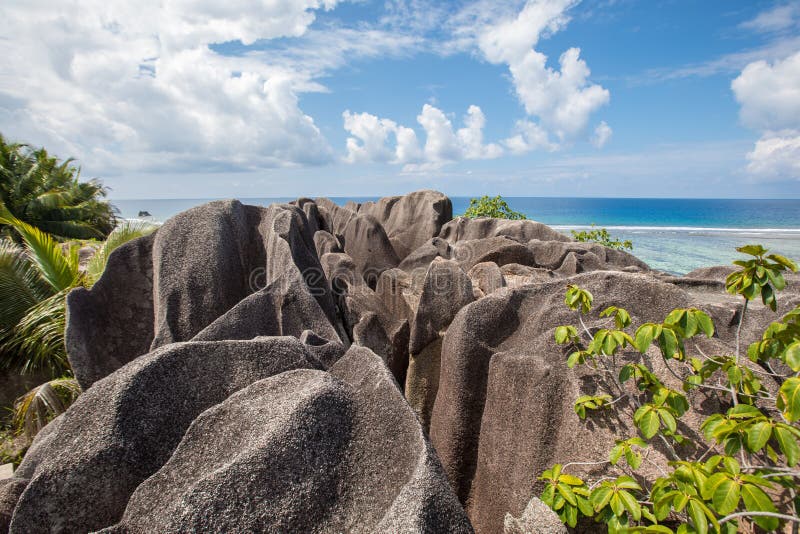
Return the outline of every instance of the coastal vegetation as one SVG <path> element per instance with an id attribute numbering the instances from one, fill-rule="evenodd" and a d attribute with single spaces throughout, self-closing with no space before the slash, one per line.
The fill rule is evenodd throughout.
<path id="1" fill-rule="evenodd" d="M 469 218 L 489 217 L 493 218 L 513 220 L 523 220 L 527 218 L 523 213 L 512 210 L 506 201 L 500 195 L 490 198 L 487 194 L 479 198 L 471 198 L 469 207 L 462 216 Z"/>
<path id="2" fill-rule="evenodd" d="M 66 294 L 77 286 L 91 287 L 101 276 L 111 252 L 127 241 L 151 233 L 156 227 L 147 224 L 126 222 L 114 229 L 104 241 L 74 241 L 63 243 L 42 230 L 15 217 L 4 205 L 0 204 L 0 224 L 14 232 L 15 240 L 8 237 L 0 239 L 0 370 L 25 374 L 34 373 L 52 378 L 28 392 L 17 400 L 12 410 L 11 429 L 13 435 L 24 434 L 26 444 L 50 420 L 68 407 L 80 393 L 80 388 L 72 376 L 64 340 L 66 321 Z M 11 448 L 14 436 L 0 437 L 7 447 Z"/>
<path id="3" fill-rule="evenodd" d="M 103 239 L 116 227 L 115 209 L 105 198 L 107 190 L 99 180 L 80 181 L 80 170 L 71 159 L 62 160 L 48 153 L 45 148 L 35 148 L 23 143 L 10 142 L 0 133 L 0 200 L 14 217 L 51 235 L 59 241 L 71 239 Z M 18 235 L 5 223 L 1 223 L 0 233 L 19 241 Z"/>
<path id="4" fill-rule="evenodd" d="M 591 229 L 579 231 L 571 230 L 572 237 L 580 242 L 595 242 L 607 247 L 619 250 L 633 250 L 633 243 L 629 240 L 620 240 L 610 234 L 606 228 L 597 228 L 593 222 Z"/>
<path id="5" fill-rule="evenodd" d="M 786 523 L 799 523 L 797 485 L 800 475 L 800 305 L 771 324 L 743 355 L 740 351 L 740 333 L 749 303 L 758 297 L 772 312 L 777 309 L 776 294 L 787 285 L 783 273 L 798 270 L 794 262 L 755 244 L 736 249 L 750 258 L 734 262 L 740 268 L 726 277 L 726 291 L 743 299 L 733 354 L 706 355 L 696 344 L 698 356 L 690 356 L 686 346 L 697 336 L 713 337 L 716 328 L 708 314 L 693 308 L 672 310 L 661 323 L 645 323 L 634 329 L 628 311 L 611 305 L 599 314 L 609 319 L 609 327 L 590 331 L 581 317 L 591 311 L 594 297 L 590 292 L 574 285 L 568 286 L 564 303 L 578 313 L 578 325 L 562 325 L 555 329 L 555 341 L 570 348 L 567 367 L 588 366 L 605 391 L 577 398 L 573 409 L 585 421 L 612 410 L 616 417 L 630 418 L 639 432 L 633 436 L 620 436 L 606 459 L 591 459 L 590 464 L 607 464 L 614 475 L 586 481 L 568 472 L 577 463 L 554 465 L 539 477 L 547 484 L 540 498 L 555 511 L 564 523 L 574 528 L 582 517 L 605 523 L 610 532 L 685 533 L 736 532 L 750 522 L 769 532 Z M 696 443 L 681 431 L 681 419 L 690 409 L 688 393 L 698 389 L 719 397 L 718 409 L 706 417 L 700 426 L 708 444 Z M 650 447 L 663 447 L 671 458 L 669 469 L 648 485 L 639 473 Z M 682 382 L 682 390 L 671 389 L 656 376 L 643 357 L 654 343 L 668 371 Z M 779 383 L 777 391 L 769 391 L 763 384 L 765 375 Z"/>

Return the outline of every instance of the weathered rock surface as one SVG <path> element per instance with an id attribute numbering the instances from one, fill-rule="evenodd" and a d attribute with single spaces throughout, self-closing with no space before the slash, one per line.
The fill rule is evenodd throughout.
<path id="1" fill-rule="evenodd" d="M 56 529 L 66 532 L 86 532 L 112 525 L 121 517 L 130 496 L 139 484 L 154 473 L 169 459 L 189 425 L 202 412 L 255 381 L 292 369 L 321 367 L 299 340 L 289 337 L 271 337 L 245 341 L 192 342 L 167 345 L 131 363 L 89 388 L 66 413 L 56 430 L 48 436 L 47 448 L 34 456 L 25 458 L 19 470 L 31 479 L 17 504 L 10 532 L 46 532 Z M 26 464 L 37 461 L 32 471 Z"/>
<path id="2" fill-rule="evenodd" d="M 388 236 L 398 256 L 403 259 L 428 240 L 438 235 L 444 225 L 452 219 L 452 204 L 449 198 L 439 192 L 427 190 L 414 192 L 403 196 L 385 197 L 376 202 L 367 202 L 358 207 L 358 212 L 375 217 L 385 229 Z"/>
<path id="3" fill-rule="evenodd" d="M 0 532 L 9 520 L 11 532 L 175 532 L 198 531 L 366 532 L 564 532 L 563 527 L 536 497 L 543 487 L 536 477 L 551 464 L 605 458 L 614 440 L 635 434 L 624 422 L 605 415 L 583 421 L 572 411 L 575 397 L 600 391 L 604 384 L 584 368 L 567 369 L 562 349 L 553 342 L 553 327 L 576 321 L 563 304 L 565 285 L 578 284 L 595 294 L 595 310 L 584 319 L 591 330 L 604 324 L 597 312 L 610 305 L 626 307 L 635 322 L 660 321 L 675 307 L 695 306 L 709 312 L 718 327 L 714 338 L 697 341 L 706 353 L 731 352 L 742 311 L 741 301 L 721 291 L 728 267 L 707 268 L 679 277 L 654 272 L 634 256 L 591 243 L 580 243 L 535 221 L 452 218 L 452 203 L 440 192 L 425 191 L 342 207 L 327 199 L 304 199 L 263 208 L 232 201 L 213 202 L 178 215 L 153 234 L 114 251 L 102 279 L 90 290 L 77 289 L 68 297 L 67 345 L 75 373 L 85 391 L 78 401 L 40 433 L 13 478 L 0 483 Z M 702 410 L 719 404 L 718 398 L 694 392 L 680 433 L 696 438 Z M 750 343 L 777 315 L 754 302 L 742 326 L 742 343 Z M 779 300 L 782 313 L 800 302 L 800 278 L 792 275 Z M 681 386 L 654 350 L 644 360 L 667 385 Z M 582 466 L 574 474 L 603 476 L 605 466 Z M 667 460 L 657 443 L 648 459 L 658 466 Z M 640 472 L 647 479 L 658 472 L 650 462 Z M 774 392 L 776 384 L 765 378 L 765 387 Z"/>
<path id="4" fill-rule="evenodd" d="M 504 520 L 504 534 L 567 534 L 567 530 L 564 524 L 560 520 L 555 512 L 542 502 L 539 498 L 533 497 L 526 507 L 521 516 L 517 518 L 507 513 Z"/>
<path id="5" fill-rule="evenodd" d="M 18 500 L 28 483 L 28 479 L 16 478 L 8 478 L 0 480 L 0 533 L 4 533 L 8 532 L 12 516 Z"/>

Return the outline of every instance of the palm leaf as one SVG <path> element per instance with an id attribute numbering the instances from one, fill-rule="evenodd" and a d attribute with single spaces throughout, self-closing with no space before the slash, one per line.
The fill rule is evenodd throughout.
<path id="1" fill-rule="evenodd" d="M 22 237 L 31 260 L 39 267 L 43 277 L 52 287 L 56 291 L 61 291 L 75 285 L 79 278 L 79 266 L 77 262 L 71 262 L 69 257 L 64 255 L 60 246 L 52 237 L 37 228 L 22 221 L 12 215 L 4 205 L 0 202 L 0 224 L 6 224 L 12 226 Z"/>
<path id="2" fill-rule="evenodd" d="M 18 323 L 29 309 L 53 294 L 52 288 L 44 282 L 37 267 L 28 257 L 22 248 L 9 240 L 4 239 L 0 241 L 0 337 L 5 337 Z"/>
<path id="3" fill-rule="evenodd" d="M 64 336 L 66 324 L 66 297 L 69 289 L 57 293 L 30 308 L 0 347 L 6 357 L 0 362 L 0 366 L 16 370 L 21 373 L 30 373 L 44 371 L 49 371 L 52 376 L 59 376 L 71 371 L 67 356 Z"/>
<path id="4" fill-rule="evenodd" d="M 86 272 L 89 284 L 92 285 L 100 278 L 104 270 L 110 255 L 115 249 L 131 240 L 148 235 L 157 229 L 158 226 L 146 222 L 138 221 L 125 221 L 112 232 L 90 260 L 87 266 Z"/>
<path id="5" fill-rule="evenodd" d="M 16 400 L 14 406 L 12 423 L 17 432 L 23 432 L 30 440 L 50 421 L 65 411 L 81 393 L 80 387 L 74 378 L 65 377 L 52 380 L 38 386 Z"/>

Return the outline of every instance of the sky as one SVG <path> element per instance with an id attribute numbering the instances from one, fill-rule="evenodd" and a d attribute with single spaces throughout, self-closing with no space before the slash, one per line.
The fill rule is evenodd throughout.
<path id="1" fill-rule="evenodd" d="M 379 196 L 433 187 L 450 195 L 751 198 L 800 197 L 800 1 L 737 0 L 481 0 L 448 2 L 431 0 L 143 0 L 5 0 L 0 7 L 0 133 L 8 139 L 43 146 L 56 156 L 76 158 L 84 178 L 99 178 L 111 189 L 110 198 L 199 198 L 317 196 Z"/>

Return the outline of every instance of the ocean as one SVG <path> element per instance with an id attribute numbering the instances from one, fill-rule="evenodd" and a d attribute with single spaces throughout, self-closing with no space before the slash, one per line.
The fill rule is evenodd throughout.
<path id="1" fill-rule="evenodd" d="M 800 257 L 800 199 L 640 199 L 505 197 L 511 208 L 525 214 L 528 218 L 545 223 L 567 234 L 571 231 L 589 228 L 591 224 L 606 228 L 616 238 L 632 241 L 634 254 L 654 268 L 675 274 L 684 274 L 699 267 L 727 264 L 741 256 L 734 248 L 751 243 L 760 243 L 772 251 L 798 261 Z M 111 201 L 119 210 L 123 218 L 138 219 L 140 210 L 151 214 L 149 219 L 161 222 L 182 211 L 213 199 L 120 199 Z M 262 205 L 293 200 L 293 198 L 242 198 L 243 203 Z M 454 215 L 463 213 L 469 205 L 470 197 L 451 197 Z M 377 199 L 374 197 L 333 198 L 339 205 L 351 200 L 359 202 Z"/>

